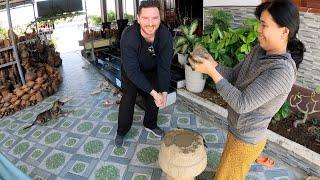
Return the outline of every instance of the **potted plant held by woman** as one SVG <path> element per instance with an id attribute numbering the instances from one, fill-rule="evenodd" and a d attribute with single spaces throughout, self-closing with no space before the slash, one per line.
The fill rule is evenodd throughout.
<path id="1" fill-rule="evenodd" d="M 195 47 L 201 43 L 201 38 L 197 36 L 197 35 L 193 33 L 196 31 L 198 25 L 198 21 L 194 20 L 191 24 L 190 26 L 181 26 L 182 34 L 182 36 L 178 36 L 176 37 L 174 42 L 175 50 L 175 54 L 177 54 L 178 52 L 178 56 L 179 58 L 179 53 L 185 56 L 183 61 L 182 59 L 178 60 L 180 64 L 184 65 L 185 69 L 185 74 L 186 86 L 187 90 L 196 93 L 202 92 L 204 88 L 205 84 L 205 78 L 202 73 L 197 72 L 192 70 L 192 69 L 188 61 L 188 57 L 191 51 L 192 52 L 194 48 Z"/>

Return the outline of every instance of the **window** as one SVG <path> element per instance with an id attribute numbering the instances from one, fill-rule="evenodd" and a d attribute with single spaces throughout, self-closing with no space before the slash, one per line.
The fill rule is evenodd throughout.
<path id="1" fill-rule="evenodd" d="M 134 3 L 135 1 L 133 0 L 123 0 L 123 12 L 124 12 L 123 16 L 126 20 L 127 18 L 129 22 L 132 22 L 135 18 L 135 7 L 134 9 L 135 3 Z"/>
<path id="2" fill-rule="evenodd" d="M 107 0 L 106 4 L 107 8 L 107 21 L 110 22 L 114 20 L 116 20 L 116 7 L 115 0 Z"/>

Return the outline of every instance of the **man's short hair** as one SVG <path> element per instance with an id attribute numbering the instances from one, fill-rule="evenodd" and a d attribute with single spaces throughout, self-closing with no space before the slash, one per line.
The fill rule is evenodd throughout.
<path id="1" fill-rule="evenodd" d="M 155 0 L 143 0 L 142 2 L 141 0 L 138 10 L 138 14 L 140 14 L 142 8 L 149 8 L 153 7 L 158 8 L 158 9 L 160 13 L 160 5 L 159 1 Z"/>

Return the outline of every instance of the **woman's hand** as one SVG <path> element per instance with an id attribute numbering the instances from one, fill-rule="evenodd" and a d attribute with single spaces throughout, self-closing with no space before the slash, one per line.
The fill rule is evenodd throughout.
<path id="1" fill-rule="evenodd" d="M 194 59 L 197 58 L 196 60 L 203 63 L 200 63 L 190 62 L 193 67 L 195 70 L 195 71 L 209 75 L 213 80 L 215 83 L 219 82 L 223 78 L 220 73 L 216 70 L 216 68 L 218 64 L 212 57 L 213 56 L 209 55 L 205 57 L 207 58 L 197 57 L 193 57 Z"/>
<path id="2" fill-rule="evenodd" d="M 210 75 L 213 70 L 217 67 L 218 63 L 213 59 L 211 55 L 206 55 L 205 59 L 199 56 L 193 56 L 192 58 L 199 62 L 203 62 L 201 63 L 196 63 L 192 61 L 190 61 L 190 63 L 196 71 L 206 74 Z"/>

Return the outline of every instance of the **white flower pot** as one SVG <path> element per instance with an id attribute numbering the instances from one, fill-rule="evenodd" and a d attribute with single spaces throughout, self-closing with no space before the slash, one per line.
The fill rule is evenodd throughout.
<path id="1" fill-rule="evenodd" d="M 186 86 L 187 90 L 191 92 L 198 93 L 202 92 L 204 88 L 206 80 L 203 78 L 203 74 L 192 70 L 190 66 L 189 65 L 185 65 L 185 76 Z"/>
<path id="2" fill-rule="evenodd" d="M 178 61 L 183 67 L 187 62 L 188 55 L 186 54 L 184 54 L 186 55 L 178 53 Z"/>

